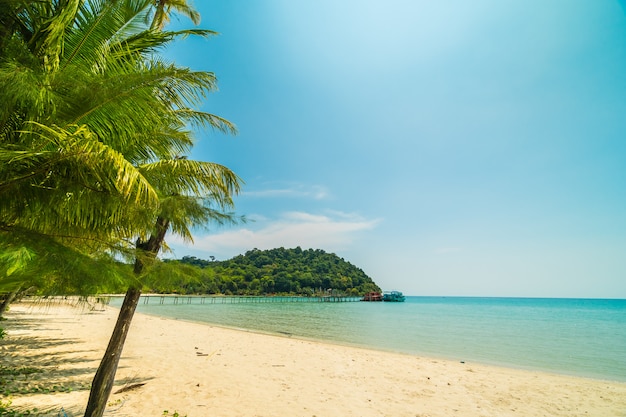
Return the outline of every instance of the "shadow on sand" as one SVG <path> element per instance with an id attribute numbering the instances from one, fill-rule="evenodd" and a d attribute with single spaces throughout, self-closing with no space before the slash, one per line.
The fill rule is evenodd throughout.
<path id="1" fill-rule="evenodd" d="M 0 325 L 6 332 L 5 338 L 0 339 L 0 416 L 15 416 L 19 415 L 40 416 L 82 416 L 82 410 L 69 407 L 62 403 L 67 393 L 89 390 L 103 351 L 80 349 L 81 340 L 73 338 L 58 338 L 37 336 L 38 331 L 44 327 L 50 331 L 58 320 L 44 323 L 24 312 L 13 312 L 8 320 L 3 320 Z M 41 401 L 41 394 L 51 401 L 43 407 L 39 405 L 35 412 L 34 405 L 26 405 L 36 397 Z M 118 388 L 146 381 L 139 381 L 135 378 L 127 378 L 115 381 Z M 16 407 L 10 406 L 11 401 L 18 402 L 23 405 Z"/>

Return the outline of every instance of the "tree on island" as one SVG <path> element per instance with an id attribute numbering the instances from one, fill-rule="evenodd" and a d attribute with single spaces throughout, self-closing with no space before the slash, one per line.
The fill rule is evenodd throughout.
<path id="1" fill-rule="evenodd" d="M 286 294 L 309 295 L 330 289 L 343 294 L 355 296 L 381 290 L 364 271 L 332 253 L 328 253 L 320 249 L 309 249 L 303 250 L 299 247 L 287 249 L 281 247 L 267 250 L 254 249 L 225 261 L 203 260 L 189 255 L 177 261 L 170 261 L 179 265 L 183 264 L 197 267 L 201 270 L 198 280 L 187 284 L 178 289 L 190 293 L 217 293 L 245 295 Z M 165 288 L 165 292 L 171 292 L 172 288 Z M 161 292 L 160 288 L 152 288 L 157 292 Z"/>
<path id="2" fill-rule="evenodd" d="M 227 211 L 233 207 L 232 196 L 239 191 L 240 180 L 230 169 L 214 163 L 191 161 L 179 156 L 189 152 L 193 142 L 188 126 L 209 127 L 232 133 L 235 128 L 225 119 L 192 109 L 205 94 L 215 89 L 215 78 L 212 73 L 188 70 L 162 61 L 155 52 L 180 36 L 207 36 L 213 33 L 205 30 L 163 31 L 149 21 L 151 16 L 166 20 L 161 7 L 169 2 L 148 0 L 131 1 L 77 0 L 30 2 L 0 0 L 2 27 L 0 34 L 0 142 L 0 242 L 3 248 L 2 287 L 18 286 L 32 280 L 44 292 L 63 289 L 94 294 L 107 278 L 128 282 L 128 293 L 111 340 L 92 385 L 86 416 L 101 416 L 110 393 L 124 340 L 144 282 L 169 230 L 190 239 L 189 227 L 211 221 L 231 221 L 235 217 Z M 109 276 L 78 275 L 76 265 L 101 264 L 101 257 L 112 263 L 116 255 L 135 260 L 134 274 L 125 274 L 122 268 L 110 268 Z M 47 266 L 54 269 L 39 280 L 33 273 L 50 254 L 59 261 Z"/>

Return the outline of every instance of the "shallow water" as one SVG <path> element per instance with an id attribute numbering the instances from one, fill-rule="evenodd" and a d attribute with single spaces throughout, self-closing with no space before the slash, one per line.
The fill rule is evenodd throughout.
<path id="1" fill-rule="evenodd" d="M 202 304 L 197 300 L 190 304 L 172 304 L 172 299 L 161 305 L 155 298 L 147 304 L 140 300 L 138 312 L 174 318 L 210 323 L 225 326 L 363 346 L 371 348 L 460 360 L 539 370 L 626 382 L 626 300 L 495 298 L 432 297 L 408 297 L 405 303 L 369 303 L 365 302 L 331 303 L 290 302 Z M 121 300 L 115 299 L 110 303 L 118 307 Z"/>

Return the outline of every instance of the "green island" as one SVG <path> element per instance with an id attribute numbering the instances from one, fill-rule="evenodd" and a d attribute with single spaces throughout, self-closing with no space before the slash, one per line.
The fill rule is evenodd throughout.
<path id="1" fill-rule="evenodd" d="M 186 256 L 179 260 L 167 261 L 163 264 L 187 266 L 185 270 L 188 282 L 167 282 L 160 280 L 152 290 L 159 293 L 205 294 L 244 295 L 302 295 L 309 296 L 329 291 L 341 294 L 355 296 L 374 291 L 381 291 L 377 284 L 361 269 L 346 261 L 335 254 L 319 249 L 308 249 L 304 250 L 299 247 L 288 249 L 282 247 L 268 250 L 254 249 L 225 261 L 199 259 L 192 256 Z"/>

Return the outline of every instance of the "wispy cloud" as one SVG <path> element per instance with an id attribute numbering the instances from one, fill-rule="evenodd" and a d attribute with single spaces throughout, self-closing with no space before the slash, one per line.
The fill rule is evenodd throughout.
<path id="1" fill-rule="evenodd" d="M 265 189 L 245 191 L 240 194 L 245 197 L 270 198 L 282 197 L 301 198 L 311 198 L 316 200 L 320 200 L 328 198 L 330 194 L 327 188 L 319 185 L 308 186 L 293 184 L 282 187 L 274 187 Z"/>
<path id="2" fill-rule="evenodd" d="M 233 230 L 225 231 L 221 233 L 198 236 L 194 236 L 195 243 L 191 246 L 174 237 L 167 240 L 177 256 L 175 247 L 186 247 L 185 253 L 191 249 L 195 252 L 204 253 L 222 258 L 228 258 L 254 248 L 263 249 L 269 249 L 279 247 L 287 247 L 318 248 L 333 252 L 347 249 L 354 242 L 360 232 L 373 229 L 381 221 L 376 219 L 365 219 L 355 214 L 335 212 L 324 214 L 316 214 L 296 211 L 284 213 L 277 219 L 256 219 L 254 229 L 249 225 Z"/>

